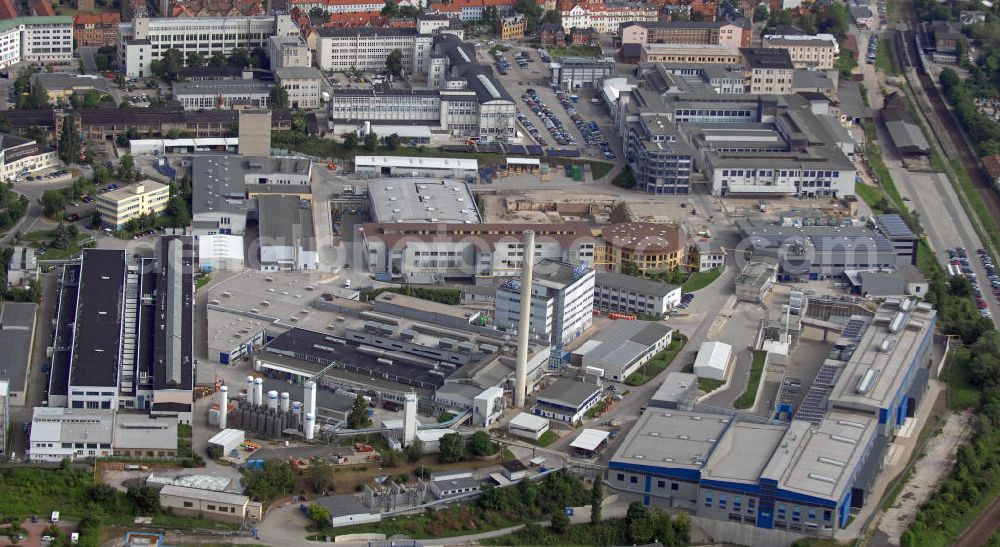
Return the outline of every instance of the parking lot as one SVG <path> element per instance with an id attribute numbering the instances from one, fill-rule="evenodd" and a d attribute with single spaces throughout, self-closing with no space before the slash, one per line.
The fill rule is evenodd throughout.
<path id="1" fill-rule="evenodd" d="M 567 90 L 561 98 L 551 85 L 552 72 L 537 49 L 523 46 L 513 48 L 506 52 L 498 52 L 499 58 L 489 53 L 489 45 L 477 49 L 479 61 L 493 66 L 498 78 L 517 103 L 520 123 L 532 136 L 537 143 L 549 147 L 580 150 L 581 156 L 609 160 L 613 160 L 622 155 L 622 146 L 611 125 L 611 118 L 605 105 L 591 101 L 597 96 L 594 89 Z M 525 100 L 526 94 L 535 105 L 544 105 L 543 116 L 536 114 Z M 562 128 L 562 144 L 555 134 L 545 126 L 547 121 L 555 129 Z M 607 141 L 607 151 L 610 155 L 604 153 L 601 140 Z M 529 130 L 532 125 L 536 128 L 537 136 Z M 588 137 L 594 143 L 588 146 Z M 578 96 L 574 102 L 570 96 Z"/>

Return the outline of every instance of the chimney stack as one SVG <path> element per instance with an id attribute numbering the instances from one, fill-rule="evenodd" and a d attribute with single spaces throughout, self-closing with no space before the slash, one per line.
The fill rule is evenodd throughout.
<path id="1" fill-rule="evenodd" d="M 219 392 L 219 403 L 220 407 L 219 412 L 219 421 L 218 421 L 220 430 L 225 430 L 227 426 L 228 391 L 228 387 L 226 385 L 222 385 Z"/>
<path id="2" fill-rule="evenodd" d="M 527 366 L 530 324 L 533 267 L 535 250 L 533 231 L 528 230 L 524 232 L 523 268 L 518 330 L 518 339 L 514 397 L 514 408 L 524 408 L 527 388 Z"/>

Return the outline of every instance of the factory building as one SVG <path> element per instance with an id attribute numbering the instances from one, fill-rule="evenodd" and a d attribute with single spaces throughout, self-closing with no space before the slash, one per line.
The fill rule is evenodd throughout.
<path id="1" fill-rule="evenodd" d="M 671 343 L 673 330 L 662 323 L 646 321 L 614 321 L 585 342 L 571 354 L 571 362 L 588 370 L 598 369 L 603 371 L 603 378 L 621 382 L 647 362 L 662 351 Z"/>
<path id="2" fill-rule="evenodd" d="M 563 378 L 556 381 L 537 395 L 536 402 L 531 409 L 532 414 L 549 419 L 573 424 L 581 420 L 587 411 L 601 401 L 603 390 L 601 385 L 572 378 Z"/>
<path id="3" fill-rule="evenodd" d="M 644 412 L 609 462 L 606 480 L 614 489 L 637 496 L 644 504 L 679 509 L 701 517 L 802 534 L 830 537 L 868 502 L 889 443 L 906 420 L 912 417 L 929 375 L 928 351 L 937 316 L 929 304 L 890 298 L 879 307 L 874 318 L 852 317 L 834 347 L 836 356 L 827 359 L 790 423 L 745 416 L 681 410 L 676 402 L 690 385 L 690 379 L 674 379 L 662 397 L 659 390 L 653 399 L 666 401 Z"/>
<path id="4" fill-rule="evenodd" d="M 668 284 L 639 277 L 618 273 L 598 270 L 595 277 L 594 308 L 606 313 L 643 314 L 662 316 L 679 303 L 682 296 L 681 286 Z"/>

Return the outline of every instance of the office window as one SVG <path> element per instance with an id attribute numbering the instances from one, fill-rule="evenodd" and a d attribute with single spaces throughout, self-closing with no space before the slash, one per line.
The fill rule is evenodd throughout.
<path id="1" fill-rule="evenodd" d="M 815 509 L 809 509 L 807 512 L 808 519 L 813 520 L 815 520 L 817 514 Z"/>
<path id="2" fill-rule="evenodd" d="M 676 491 L 679 489 L 679 485 L 676 483 L 671 483 L 671 489 L 672 491 Z"/>
<path id="3" fill-rule="evenodd" d="M 829 510 L 825 510 L 823 520 L 828 522 L 832 520 L 832 512 Z"/>
<path id="4" fill-rule="evenodd" d="M 657 482 L 658 489 L 659 488 L 665 488 L 665 481 L 661 480 Z"/>
<path id="5" fill-rule="evenodd" d="M 187 501 L 183 502 L 183 507 L 188 508 L 194 507 L 193 506 L 193 502 L 190 502 Z"/>
<path id="6" fill-rule="evenodd" d="M 633 484 L 637 483 L 637 477 L 635 476 L 631 476 L 630 479 L 630 483 L 634 483 Z"/>

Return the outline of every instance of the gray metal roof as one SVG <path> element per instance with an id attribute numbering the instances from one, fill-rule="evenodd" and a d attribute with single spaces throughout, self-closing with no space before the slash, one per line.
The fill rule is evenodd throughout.
<path id="1" fill-rule="evenodd" d="M 9 388 L 11 392 L 23 394 L 26 387 L 26 375 L 30 357 L 29 351 L 31 347 L 34 330 L 34 320 L 37 304 L 31 303 L 5 302 L 0 316 L 0 376 L 9 380 Z"/>
<path id="2" fill-rule="evenodd" d="M 249 175 L 272 175 L 277 173 L 303 175 L 310 173 L 311 161 L 305 158 L 291 157 L 259 157 L 208 155 L 195 155 L 192 160 L 192 214 L 223 213 L 246 214 L 250 208 L 246 198 Z"/>
<path id="3" fill-rule="evenodd" d="M 602 391 L 602 387 L 595 384 L 585 382 L 570 378 L 565 378 L 556 381 L 538 395 L 537 400 L 540 402 L 548 402 L 574 408 L 579 408 L 597 393 Z"/>
<path id="4" fill-rule="evenodd" d="M 315 250 L 315 236 L 313 224 L 312 212 L 309 202 L 294 196 L 262 195 L 258 197 L 259 234 L 263 244 L 273 245 L 300 246 L 307 251 Z"/>
<path id="5" fill-rule="evenodd" d="M 616 367 L 625 367 L 634 361 L 651 347 L 664 338 L 670 335 L 673 329 L 660 322 L 648 321 L 615 321 L 608 326 L 600 330 L 575 352 L 582 355 L 582 365 L 587 366 L 593 366 L 612 365 Z"/>
<path id="6" fill-rule="evenodd" d="M 893 272 L 871 272 L 867 271 L 859 273 L 861 285 L 862 294 L 873 297 L 896 296 L 904 295 L 906 291 L 906 281 L 901 274 Z"/>
<path id="7" fill-rule="evenodd" d="M 278 80 L 291 79 L 322 79 L 322 73 L 317 69 L 310 67 L 280 67 L 273 70 Z"/>
<path id="8" fill-rule="evenodd" d="M 114 431 L 114 438 L 113 445 L 117 449 L 172 450 L 177 450 L 178 439 L 177 432 L 177 419 L 173 417 L 163 417 L 153 418 L 144 414 L 127 414 L 121 413 L 116 417 Z"/>
<path id="9" fill-rule="evenodd" d="M 595 287 L 603 287 L 633 291 L 650 296 L 665 297 L 679 286 L 624 274 L 599 270 L 596 272 L 595 281 Z"/>
<path id="10" fill-rule="evenodd" d="M 117 387 L 121 331 L 123 290 L 125 282 L 126 254 L 124 250 L 99 249 L 84 249 L 83 256 L 73 352 L 70 375 L 70 386 L 83 386 Z"/>
<path id="11" fill-rule="evenodd" d="M 257 80 L 229 79 L 225 80 L 202 80 L 187 82 L 174 82 L 172 88 L 174 98 L 186 95 L 221 95 L 244 94 L 268 94 L 273 86 L 274 82 L 265 82 Z"/>
<path id="12" fill-rule="evenodd" d="M 878 229 L 886 236 L 892 238 L 914 238 L 916 237 L 899 214 L 885 214 L 875 216 L 874 220 Z"/>

